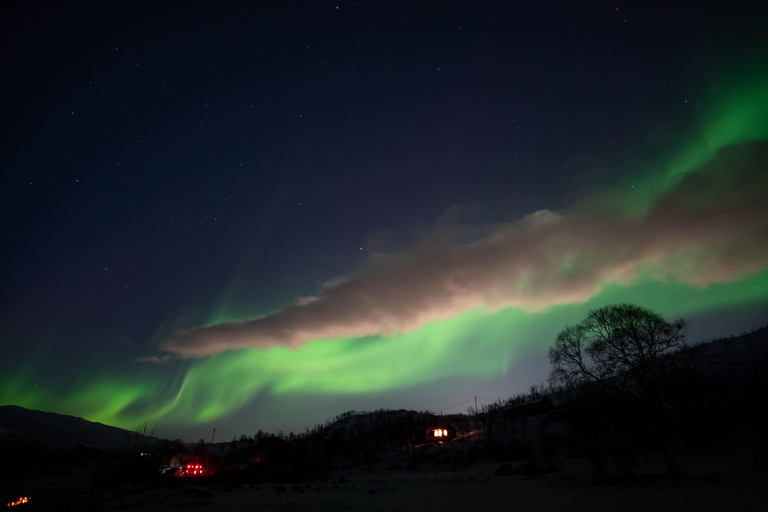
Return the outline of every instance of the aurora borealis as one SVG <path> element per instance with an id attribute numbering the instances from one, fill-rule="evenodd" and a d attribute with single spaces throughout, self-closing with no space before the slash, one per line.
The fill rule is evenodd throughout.
<path id="1" fill-rule="evenodd" d="M 765 8 L 696 7 L 673 3 L 662 9 L 595 2 L 590 10 L 583 6 L 421 5 L 293 4 L 209 10 L 193 2 L 183 12 L 72 4 L 50 11 L 20 3 L 7 20 L 5 107 L 10 119 L 3 144 L 9 175 L 4 197 L 10 251 L 3 272 L 0 403 L 68 414 L 127 428 L 149 420 L 161 436 L 196 441 L 215 426 L 225 433 L 251 435 L 260 429 L 298 431 L 350 409 L 405 408 L 440 411 L 475 395 L 506 398 L 546 379 L 549 369 L 546 353 L 558 330 L 601 305 L 629 301 L 690 322 L 691 341 L 736 333 L 768 323 L 768 47 Z"/>

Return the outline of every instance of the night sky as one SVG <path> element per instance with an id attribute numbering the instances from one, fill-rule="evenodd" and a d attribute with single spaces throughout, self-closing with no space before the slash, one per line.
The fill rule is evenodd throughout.
<path id="1" fill-rule="evenodd" d="M 216 429 L 225 436 L 278 430 L 299 432 L 349 409 L 401 408 L 465 413 L 470 398 L 507 398 L 547 379 L 550 368 L 546 354 L 558 331 L 606 303 L 632 302 L 688 322 L 691 342 L 736 333 L 768 324 L 768 11 L 762 2 L 511 2 L 15 2 L 6 2 L 2 16 L 2 157 L 3 260 L 0 293 L 0 403 L 67 414 L 129 429 L 146 420 L 164 437 L 195 441 Z"/>

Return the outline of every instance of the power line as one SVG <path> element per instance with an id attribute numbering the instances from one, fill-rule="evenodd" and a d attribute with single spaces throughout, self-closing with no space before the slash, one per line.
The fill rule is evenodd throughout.
<path id="1" fill-rule="evenodd" d="M 472 402 L 474 400 L 476 405 L 477 400 L 494 401 L 499 400 L 505 400 L 501 397 L 484 397 L 476 396 L 467 399 L 448 407 L 439 408 L 438 410 L 442 412 L 448 410 L 455 408 L 459 406 L 468 402 Z"/>
<path id="2" fill-rule="evenodd" d="M 469 399 L 463 401 L 448 407 L 441 408 L 439 409 L 441 412 L 445 410 L 449 410 L 471 401 L 473 400 L 473 398 L 469 398 Z"/>

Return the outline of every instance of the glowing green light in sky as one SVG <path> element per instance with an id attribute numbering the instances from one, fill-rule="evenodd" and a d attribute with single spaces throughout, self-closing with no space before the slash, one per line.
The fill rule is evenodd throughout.
<path id="1" fill-rule="evenodd" d="M 709 102 L 702 101 L 703 106 L 699 111 L 699 119 L 701 126 L 701 131 L 688 146 L 668 167 L 664 189 L 672 188 L 682 175 L 697 168 L 714 157 L 718 150 L 730 145 L 753 140 L 768 138 L 768 73 L 762 76 L 745 78 L 725 88 L 734 90 L 728 91 L 717 90 L 720 101 Z"/>
<path id="2" fill-rule="evenodd" d="M 676 185 L 684 175 L 699 168 L 714 158 L 719 150 L 730 145 L 768 138 L 768 72 L 764 71 L 765 65 L 759 64 L 756 72 L 736 71 L 719 75 L 719 79 L 710 79 L 712 84 L 701 98 L 692 100 L 692 107 L 696 113 L 694 126 L 689 129 L 687 134 L 675 136 L 675 144 L 663 157 L 644 160 L 634 164 L 636 170 L 593 199 L 617 206 L 630 216 L 643 212 L 666 192 Z"/>
<path id="3" fill-rule="evenodd" d="M 299 349 L 277 348 L 264 351 L 254 349 L 228 352 L 182 364 L 176 369 L 152 365 L 140 368 L 141 380 L 134 375 L 112 376 L 92 374 L 66 393 L 58 394 L 56 390 L 35 388 L 30 371 L 23 372 L 4 386 L 0 394 L 1 403 L 12 403 L 26 407 L 83 416 L 94 421 L 130 428 L 144 421 L 196 424 L 224 417 L 241 409 L 261 393 L 271 396 L 365 394 L 416 387 L 449 378 L 489 379 L 503 376 L 516 369 L 530 354 L 544 354 L 561 327 L 579 320 L 588 309 L 612 303 L 627 301 L 653 308 L 671 319 L 721 308 L 768 300 L 768 269 L 740 283 L 712 285 L 706 289 L 684 284 L 648 281 L 629 287 L 610 285 L 588 303 L 557 306 L 538 313 L 525 313 L 517 309 L 506 309 L 490 315 L 477 309 L 446 321 L 433 323 L 413 332 L 388 338 L 316 340 Z M 177 372 L 178 379 L 168 379 L 168 372 Z"/>
<path id="4" fill-rule="evenodd" d="M 357 339 L 314 340 L 299 349 L 280 348 L 231 351 L 198 360 L 177 362 L 172 366 L 138 365 L 126 375 L 104 370 L 86 374 L 69 387 L 41 385 L 35 380 L 36 368 L 31 364 L 20 366 L 13 375 L 4 377 L 0 391 L 0 403 L 83 416 L 89 419 L 129 428 L 144 420 L 199 423 L 229 415 L 247 406 L 257 396 L 365 394 L 424 386 L 445 378 L 492 379 L 510 374 L 528 355 L 545 353 L 557 331 L 568 323 L 578 321 L 588 309 L 616 302 L 631 302 L 654 309 L 671 319 L 768 300 L 768 268 L 741 282 L 716 284 L 702 288 L 669 280 L 663 283 L 646 277 L 626 287 L 609 283 L 586 304 L 564 304 L 534 314 L 511 308 L 490 314 L 480 310 L 468 311 L 454 318 L 429 324 L 407 334 Z M 610 198 L 632 215 L 643 211 L 683 176 L 712 159 L 718 150 L 731 144 L 768 137 L 768 75 L 763 73 L 746 81 L 733 80 L 714 93 L 715 99 L 700 109 L 700 125 L 678 151 L 655 169 L 633 177 L 636 189 L 620 184 L 626 190 Z M 245 311 L 268 313 L 267 303 L 236 308 L 239 294 L 230 289 L 209 322 L 246 319 Z M 563 254 L 562 278 L 572 272 L 576 263 Z M 523 288 L 531 284 L 521 281 L 517 285 Z"/>

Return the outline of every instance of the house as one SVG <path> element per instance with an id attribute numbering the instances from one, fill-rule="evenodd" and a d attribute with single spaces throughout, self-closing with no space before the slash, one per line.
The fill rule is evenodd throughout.
<path id="1" fill-rule="evenodd" d="M 267 452 L 263 450 L 253 455 L 250 460 L 251 465 L 266 464 L 268 460 L 267 453 Z"/>
<path id="2" fill-rule="evenodd" d="M 438 442 L 451 441 L 457 437 L 457 430 L 451 425 L 444 423 L 440 423 L 426 429 L 426 442 Z"/>

